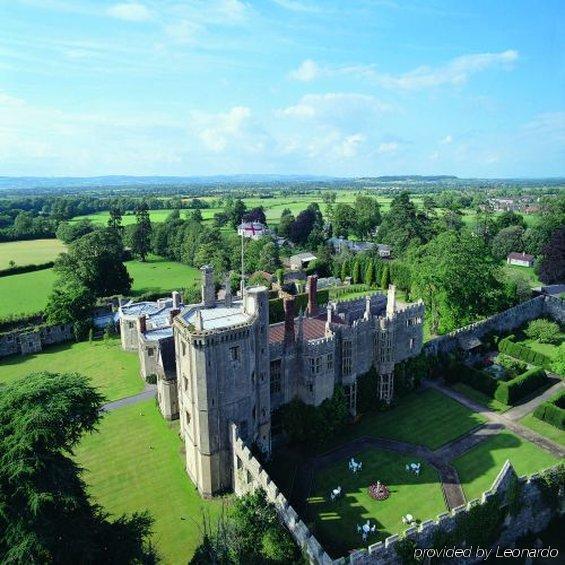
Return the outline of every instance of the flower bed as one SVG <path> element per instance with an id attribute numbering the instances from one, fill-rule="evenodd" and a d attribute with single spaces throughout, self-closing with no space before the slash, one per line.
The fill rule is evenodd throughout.
<path id="1" fill-rule="evenodd" d="M 368 492 L 370 497 L 376 500 L 384 500 L 390 497 L 390 492 L 387 486 L 379 482 L 373 483 L 368 487 Z"/>

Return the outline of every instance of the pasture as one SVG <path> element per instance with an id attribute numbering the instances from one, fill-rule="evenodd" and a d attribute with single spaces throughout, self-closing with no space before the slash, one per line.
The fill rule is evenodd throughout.
<path id="1" fill-rule="evenodd" d="M 78 372 L 90 378 L 92 384 L 109 400 L 114 400 L 139 393 L 143 390 L 144 384 L 139 374 L 139 361 L 137 353 L 125 352 L 121 349 L 120 340 L 116 338 L 107 341 L 103 340 L 90 342 L 86 341 L 77 343 L 72 342 L 48 347 L 41 353 L 22 356 L 18 355 L 2 358 L 0 362 L 0 384 L 6 384 L 23 377 L 29 373 L 41 371 L 58 372 Z"/>
<path id="2" fill-rule="evenodd" d="M 52 268 L 43 270 L 20 274 L 0 277 L 0 317 L 8 316 L 13 314 L 34 313 L 41 311 L 45 306 L 55 280 L 55 274 Z"/>
<path id="3" fill-rule="evenodd" d="M 62 242 L 57 239 L 37 239 L 35 240 L 4 242 L 0 243 L 0 269 L 5 269 L 9 267 L 9 262 L 14 261 L 17 266 L 23 266 L 31 264 L 39 264 L 48 262 L 54 260 L 58 255 L 66 250 L 66 246 Z"/>
<path id="4" fill-rule="evenodd" d="M 83 476 L 94 499 L 113 515 L 148 510 L 154 519 L 152 539 L 163 562 L 168 565 L 185 564 L 189 562 L 201 540 L 202 522 L 203 515 L 210 517 L 213 524 L 223 508 L 222 499 L 205 500 L 201 498 L 185 472 L 182 443 L 178 435 L 178 425 L 166 422 L 159 413 L 153 399 L 144 402 L 120 408 L 104 415 L 98 432 L 84 437 L 76 452 L 77 462 L 86 469 Z"/>

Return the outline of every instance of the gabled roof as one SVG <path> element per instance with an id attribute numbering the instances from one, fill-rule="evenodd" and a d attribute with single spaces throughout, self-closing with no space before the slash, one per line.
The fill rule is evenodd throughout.
<path id="1" fill-rule="evenodd" d="M 535 257 L 532 255 L 524 253 L 512 252 L 506 257 L 511 260 L 513 259 L 516 260 L 527 261 L 529 262 L 534 261 Z"/>

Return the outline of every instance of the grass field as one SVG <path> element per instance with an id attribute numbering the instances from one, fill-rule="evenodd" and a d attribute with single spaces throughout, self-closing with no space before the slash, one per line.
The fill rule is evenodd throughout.
<path id="1" fill-rule="evenodd" d="M 552 359 L 556 356 L 560 344 L 564 342 L 565 338 L 565 333 L 561 332 L 559 336 L 560 341 L 556 344 L 541 343 L 536 340 L 532 339 L 526 339 L 519 342 L 522 344 L 533 350 L 543 354 Z"/>
<path id="2" fill-rule="evenodd" d="M 45 306 L 55 279 L 55 275 L 52 268 L 43 270 L 4 277 L 0 277 L 0 317 L 12 314 L 27 313 L 34 313 L 42 310 Z"/>
<path id="3" fill-rule="evenodd" d="M 53 268 L 29 273 L 0 277 L 0 317 L 20 313 L 32 313 L 40 311 L 45 307 L 56 277 Z M 166 294 L 173 290 L 185 288 L 200 280 L 200 274 L 197 269 L 178 263 L 152 256 L 144 263 L 137 261 L 130 261 L 125 264 L 134 281 L 132 288 L 132 295 L 136 296 L 148 292 L 162 292 Z"/>
<path id="4" fill-rule="evenodd" d="M 365 523 L 368 519 L 378 527 L 376 533 L 370 534 L 365 546 L 377 542 L 394 533 L 402 532 L 406 528 L 401 519 L 403 515 L 410 513 L 418 520 L 435 518 L 439 513 L 446 511 L 443 495 L 436 471 L 423 461 L 419 477 L 405 471 L 405 465 L 415 460 L 412 458 L 383 450 L 366 450 L 356 454 L 355 459 L 363 463 L 363 470 L 353 475 L 348 469 L 346 458 L 319 472 L 315 478 L 313 494 L 308 501 L 308 513 L 315 523 L 315 534 L 325 548 L 335 555 L 346 555 L 349 550 L 362 547 L 363 543 L 361 536 L 357 531 L 357 525 Z M 383 501 L 376 501 L 369 496 L 367 489 L 369 485 L 378 480 L 390 488 L 391 496 Z M 339 485 L 343 488 L 344 496 L 334 501 L 330 500 L 329 493 Z"/>
<path id="5" fill-rule="evenodd" d="M 520 420 L 520 423 L 528 427 L 534 431 L 542 435 L 555 442 L 565 446 L 565 431 L 559 429 L 559 428 L 537 418 L 531 413 Z"/>
<path id="6" fill-rule="evenodd" d="M 105 415 L 101 424 L 99 432 L 85 437 L 76 452 L 77 461 L 87 470 L 84 477 L 94 498 L 108 511 L 114 515 L 148 510 L 154 519 L 153 539 L 165 565 L 185 564 L 189 561 L 201 539 L 202 509 L 213 518 L 219 514 L 223 503 L 219 500 L 207 501 L 201 499 L 185 472 L 181 444 L 175 425 L 166 422 L 156 408 L 154 399 L 142 403 L 121 408 Z"/>
<path id="7" fill-rule="evenodd" d="M 4 242 L 0 243 L 0 269 L 4 269 L 9 267 L 9 261 L 13 260 L 17 266 L 23 266 L 31 264 L 39 264 L 48 262 L 54 260 L 60 253 L 65 251 L 66 247 L 62 242 L 57 239 L 39 239 L 35 240 L 8 242 Z"/>
<path id="8" fill-rule="evenodd" d="M 485 421 L 483 417 L 474 413 L 453 400 L 440 393 L 433 390 L 425 390 L 421 392 L 413 393 L 401 399 L 396 407 L 388 411 L 367 414 L 362 417 L 361 421 L 350 427 L 341 435 L 336 438 L 334 444 L 337 445 L 355 437 L 368 436 L 389 438 L 427 446 L 434 449 L 460 436 Z"/>
<path id="9" fill-rule="evenodd" d="M 134 280 L 132 288 L 132 294 L 137 295 L 148 292 L 173 291 L 171 290 L 182 289 L 190 286 L 194 283 L 200 283 L 200 273 L 198 269 L 176 262 L 164 260 L 156 256 L 150 256 L 145 263 L 138 261 L 130 261 L 126 263 L 128 271 Z"/>
<path id="10" fill-rule="evenodd" d="M 506 460 L 510 460 L 519 476 L 528 475 L 551 466 L 558 461 L 555 457 L 531 443 L 520 438 L 508 432 L 502 432 L 483 442 L 452 462 L 456 468 L 468 500 L 480 497 L 484 491 L 489 489 Z"/>
<path id="11" fill-rule="evenodd" d="M 505 272 L 511 275 L 517 273 L 522 275 L 529 281 L 530 287 L 535 288 L 541 286 L 542 284 L 534 270 L 534 267 L 521 267 L 521 266 L 505 264 L 503 268 Z"/>
<path id="12" fill-rule="evenodd" d="M 463 383 L 458 383 L 451 385 L 451 388 L 463 394 L 472 400 L 473 400 L 494 411 L 501 413 L 509 409 L 511 407 L 505 404 L 504 404 L 469 386 Z"/>
<path id="13" fill-rule="evenodd" d="M 77 372 L 85 375 L 91 379 L 93 385 L 99 388 L 109 401 L 136 394 L 144 389 L 144 384 L 139 374 L 139 359 L 136 353 L 124 352 L 121 348 L 119 339 L 113 339 L 107 342 L 102 341 L 71 343 L 52 346 L 47 348 L 41 353 L 24 356 L 18 355 L 2 358 L 0 362 L 0 384 L 10 382 L 31 372 L 41 371 L 62 372 Z"/>

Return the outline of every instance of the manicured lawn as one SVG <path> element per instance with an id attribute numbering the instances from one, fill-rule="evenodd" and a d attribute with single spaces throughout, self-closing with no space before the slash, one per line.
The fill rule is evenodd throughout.
<path id="1" fill-rule="evenodd" d="M 353 475 L 348 469 L 346 458 L 319 472 L 316 477 L 312 495 L 308 501 L 308 511 L 315 524 L 315 534 L 324 547 L 336 556 L 346 555 L 348 550 L 362 547 L 363 543 L 360 535 L 357 531 L 357 525 L 365 523 L 368 519 L 377 525 L 377 532 L 369 535 L 366 545 L 379 541 L 394 533 L 402 532 L 406 528 L 401 519 L 403 515 L 410 513 L 418 520 L 435 518 L 439 513 L 446 511 L 443 495 L 436 470 L 422 462 L 419 478 L 405 470 L 405 465 L 414 461 L 413 458 L 382 450 L 366 450 L 356 454 L 355 459 L 363 463 L 363 470 Z M 389 498 L 383 501 L 376 501 L 369 496 L 367 489 L 370 484 L 381 480 L 390 490 L 391 494 Z M 342 487 L 345 496 L 331 502 L 329 493 L 338 486 Z"/>
<path id="2" fill-rule="evenodd" d="M 456 468 L 468 500 L 480 497 L 484 491 L 489 489 L 506 460 L 510 460 L 519 476 L 526 476 L 554 465 L 558 460 L 549 453 L 522 439 L 508 432 L 502 432 L 483 442 L 452 462 Z"/>
<path id="3" fill-rule="evenodd" d="M 555 442 L 565 446 L 565 431 L 559 429 L 559 428 L 537 418 L 531 413 L 520 420 L 520 423 L 528 427 L 534 431 L 542 435 Z"/>
<path id="4" fill-rule="evenodd" d="M 520 273 L 525 276 L 528 280 L 531 287 L 538 287 L 542 284 L 535 272 L 533 267 L 521 267 L 523 266 L 504 264 L 504 271 L 509 274 L 516 273 Z"/>
<path id="5" fill-rule="evenodd" d="M 77 461 L 87 470 L 83 476 L 94 499 L 113 515 L 148 510 L 154 519 L 153 538 L 164 564 L 185 564 L 189 561 L 201 539 L 202 511 L 207 512 L 213 521 L 222 508 L 222 500 L 205 501 L 201 498 L 185 472 L 180 440 L 175 425 L 166 422 L 159 413 L 153 400 L 118 409 L 105 415 L 100 426 L 99 432 L 85 437 L 76 452 Z"/>
<path id="6" fill-rule="evenodd" d="M 463 383 L 457 383 L 451 386 L 451 388 L 463 394 L 469 398 L 496 412 L 503 412 L 509 409 L 511 406 L 506 405 L 467 385 Z"/>
<path id="7" fill-rule="evenodd" d="M 7 383 L 24 376 L 31 372 L 43 371 L 58 372 L 77 372 L 85 375 L 91 379 L 93 385 L 99 388 L 109 401 L 136 394 L 144 389 L 144 384 L 139 374 L 139 359 L 136 353 L 124 352 L 121 348 L 119 339 L 113 339 L 107 342 L 103 340 L 91 342 L 69 343 L 48 347 L 41 353 L 24 356 L 16 355 L 0 359 L 0 384 Z"/>
<path id="8" fill-rule="evenodd" d="M 12 314 L 29 313 L 34 313 L 42 310 L 45 306 L 55 279 L 55 275 L 52 268 L 40 271 L 0 277 L 0 317 Z"/>
<path id="9" fill-rule="evenodd" d="M 367 414 L 363 416 L 360 422 L 348 428 L 345 433 L 335 439 L 334 446 L 356 437 L 367 436 L 384 437 L 427 446 L 434 450 L 448 442 L 457 438 L 485 421 L 483 417 L 470 411 L 457 402 L 434 390 L 426 390 L 413 393 L 399 400 L 399 405 L 387 411 Z"/>
<path id="10" fill-rule="evenodd" d="M 60 253 L 65 251 L 66 247 L 62 242 L 57 239 L 40 239 L 36 240 L 6 242 L 0 243 L 0 269 L 4 269 L 9 267 L 9 261 L 12 260 L 19 266 L 44 263 L 54 260 Z"/>
<path id="11" fill-rule="evenodd" d="M 543 354 L 552 359 L 554 358 L 557 353 L 559 346 L 565 339 L 565 333 L 561 332 L 560 335 L 560 342 L 556 344 L 539 343 L 538 341 L 531 339 L 527 339 L 519 342 L 526 346 L 533 350 Z"/>
<path id="12" fill-rule="evenodd" d="M 148 292 L 168 292 L 174 290 L 181 290 L 200 282 L 200 273 L 198 269 L 176 262 L 168 261 L 156 256 L 150 256 L 146 262 L 136 261 L 130 261 L 126 263 L 128 271 L 134 280 L 132 287 L 132 295 L 139 295 Z"/>

